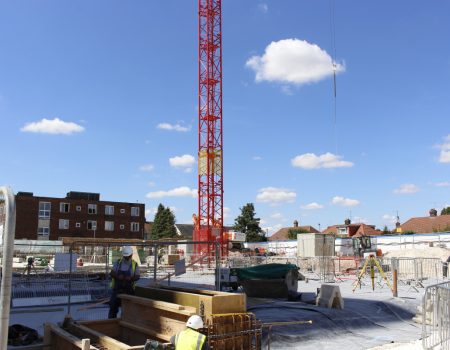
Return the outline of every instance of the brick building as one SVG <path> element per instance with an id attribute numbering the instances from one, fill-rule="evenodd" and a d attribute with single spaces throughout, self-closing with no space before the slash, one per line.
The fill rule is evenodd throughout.
<path id="1" fill-rule="evenodd" d="M 127 238 L 143 239 L 144 235 L 145 213 L 145 204 L 131 203 L 105 201 L 100 201 L 100 193 L 68 192 L 65 198 L 38 197 L 29 192 L 18 192 L 16 196 L 16 239 L 26 239 L 57 240 L 61 237 L 118 238 Z"/>

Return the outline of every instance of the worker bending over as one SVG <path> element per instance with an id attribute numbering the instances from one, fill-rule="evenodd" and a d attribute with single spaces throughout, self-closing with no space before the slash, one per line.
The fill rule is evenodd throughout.
<path id="1" fill-rule="evenodd" d="M 206 336 L 197 331 L 203 327 L 203 321 L 201 317 L 197 315 L 192 315 L 188 320 L 186 324 L 186 329 L 182 331 L 171 337 L 171 343 L 175 345 L 175 350 L 209 350 L 209 346 L 206 339 Z"/>
<path id="2" fill-rule="evenodd" d="M 134 295 L 136 281 L 140 279 L 140 272 L 139 267 L 136 261 L 132 259 L 133 252 L 131 246 L 124 246 L 122 249 L 122 258 L 115 262 L 110 273 L 111 278 L 112 278 L 110 286 L 112 290 L 109 305 L 110 306 L 108 318 L 116 318 L 121 302 L 120 298 L 118 298 L 118 294 L 127 294 Z"/>

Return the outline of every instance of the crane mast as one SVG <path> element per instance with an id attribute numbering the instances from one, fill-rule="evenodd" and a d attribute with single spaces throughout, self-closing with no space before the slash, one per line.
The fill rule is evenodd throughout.
<path id="1" fill-rule="evenodd" d="M 224 248 L 223 219 L 223 145 L 222 122 L 222 41 L 221 0 L 199 0 L 199 78 L 198 105 L 199 109 L 198 126 L 198 216 L 194 216 L 194 240 L 207 242 L 219 241 Z M 212 246 L 206 244 L 199 247 L 200 252 L 211 253 Z"/>

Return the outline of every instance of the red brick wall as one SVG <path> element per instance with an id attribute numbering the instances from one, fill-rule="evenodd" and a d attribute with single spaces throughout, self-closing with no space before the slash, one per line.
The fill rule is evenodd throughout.
<path id="1" fill-rule="evenodd" d="M 31 196 L 16 196 L 16 238 L 37 239 L 39 216 L 39 202 L 51 202 L 50 223 L 50 232 L 49 239 L 56 240 L 60 237 L 94 237 L 94 231 L 86 229 L 88 220 L 92 220 L 97 221 L 97 228 L 95 231 L 95 238 L 130 238 L 143 239 L 145 219 L 145 204 L 102 201 L 98 201 L 78 200 L 63 198 L 35 197 Z M 69 220 L 69 229 L 59 229 L 59 219 L 64 219 Z M 60 212 L 60 203 L 70 203 L 70 208 L 68 213 L 64 213 Z M 97 204 L 97 214 L 88 214 L 88 204 Z M 114 231 L 105 231 L 105 221 L 114 221 Z M 110 205 L 114 206 L 114 215 L 105 215 L 105 205 Z M 131 232 L 131 222 L 139 222 L 139 232 Z M 139 207 L 139 216 L 135 217 L 131 215 L 131 207 Z M 81 206 L 81 211 L 76 210 L 76 206 Z M 80 227 L 76 228 L 76 223 L 80 223 Z M 125 213 L 120 212 L 121 209 L 125 209 Z M 120 225 L 124 225 L 124 229 L 120 229 Z"/>

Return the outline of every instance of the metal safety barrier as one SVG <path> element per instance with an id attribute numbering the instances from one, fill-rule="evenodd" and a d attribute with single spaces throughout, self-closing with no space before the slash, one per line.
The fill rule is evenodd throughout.
<path id="1" fill-rule="evenodd" d="M 433 349 L 446 350 L 450 349 L 450 282 L 446 281 L 438 284 L 431 285 L 426 287 L 422 305 L 422 344 L 423 348 L 429 350 Z"/>

